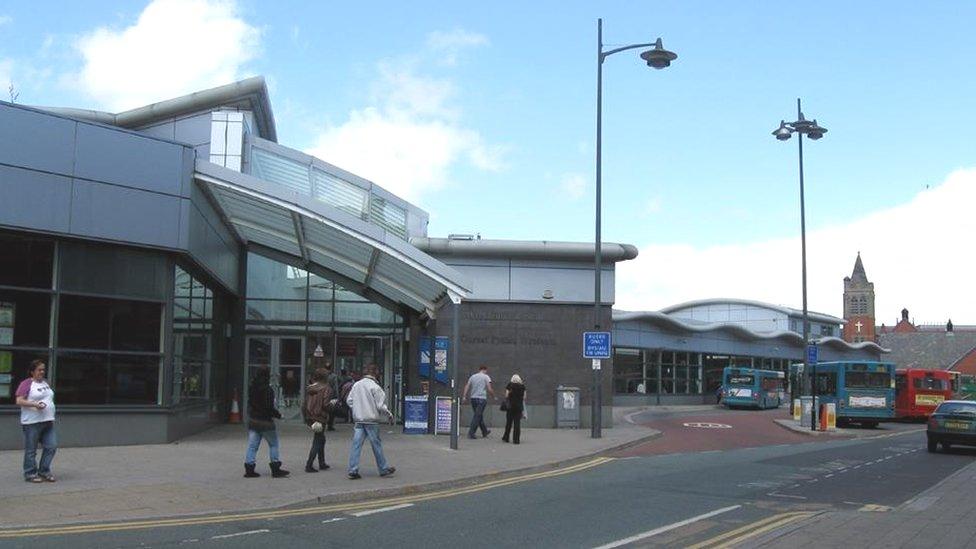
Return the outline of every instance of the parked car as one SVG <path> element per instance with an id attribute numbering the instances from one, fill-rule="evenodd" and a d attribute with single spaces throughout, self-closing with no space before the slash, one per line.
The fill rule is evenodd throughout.
<path id="1" fill-rule="evenodd" d="M 928 420 L 927 429 L 928 452 L 935 452 L 940 444 L 944 450 L 948 450 L 952 444 L 976 446 L 976 401 L 968 400 L 950 400 L 943 402 L 937 407 Z"/>

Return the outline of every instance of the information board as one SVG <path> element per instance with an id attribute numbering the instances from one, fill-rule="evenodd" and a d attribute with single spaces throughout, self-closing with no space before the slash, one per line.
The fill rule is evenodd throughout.
<path id="1" fill-rule="evenodd" d="M 408 395 L 404 397 L 404 425 L 403 432 L 406 434 L 426 434 L 428 426 L 428 400 L 426 396 L 420 395 Z"/>
<path id="2" fill-rule="evenodd" d="M 589 359 L 609 359 L 611 347 L 611 336 L 610 332 L 584 332 L 583 337 L 583 357 Z"/>
<path id="3" fill-rule="evenodd" d="M 436 397 L 435 416 L 435 434 L 450 434 L 452 426 L 452 401 L 451 397 Z"/>

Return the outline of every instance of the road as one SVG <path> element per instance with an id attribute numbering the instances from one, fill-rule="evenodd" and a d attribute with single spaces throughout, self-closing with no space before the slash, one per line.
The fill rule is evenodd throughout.
<path id="1" fill-rule="evenodd" d="M 800 519 L 820 510 L 844 508 L 880 513 L 900 504 L 974 460 L 976 451 L 927 454 L 919 426 L 904 426 L 879 438 L 831 440 L 795 434 L 771 422 L 783 411 L 761 412 L 704 411 L 691 414 L 636 416 L 636 420 L 664 431 L 662 437 L 647 444 L 569 468 L 468 487 L 366 503 L 299 508 L 244 516 L 207 517 L 131 525 L 91 525 L 69 530 L 37 532 L 25 537 L 3 537 L 12 533 L 0 531 L 0 546 L 37 548 L 46 546 L 99 547 L 400 547 L 411 544 L 433 547 L 515 547 L 712 546 L 742 541 L 755 534 Z"/>

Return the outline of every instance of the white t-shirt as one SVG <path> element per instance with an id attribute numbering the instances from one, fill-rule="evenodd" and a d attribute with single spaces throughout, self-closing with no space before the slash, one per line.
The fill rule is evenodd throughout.
<path id="1" fill-rule="evenodd" d="M 31 401 L 43 402 L 46 406 L 42 409 L 38 409 L 33 407 L 21 407 L 21 424 L 32 424 L 50 421 L 54 420 L 55 415 L 54 392 L 46 380 L 36 381 L 28 378 L 19 385 L 17 390 L 16 395 Z"/>
<path id="2" fill-rule="evenodd" d="M 470 394 L 470 399 L 487 399 L 487 391 L 488 387 L 491 382 L 491 378 L 486 374 L 479 371 L 471 376 L 468 381 Z"/>

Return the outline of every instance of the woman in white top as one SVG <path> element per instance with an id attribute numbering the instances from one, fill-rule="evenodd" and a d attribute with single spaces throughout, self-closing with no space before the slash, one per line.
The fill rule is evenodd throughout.
<path id="1" fill-rule="evenodd" d="M 57 440 L 54 425 L 55 410 L 53 390 L 45 379 L 46 365 L 44 361 L 39 359 L 31 362 L 28 372 L 29 377 L 21 382 L 16 391 L 16 404 L 21 406 L 21 421 L 25 443 L 25 452 L 23 465 L 25 480 L 29 482 L 54 482 L 55 478 L 51 472 L 51 466 L 57 447 Z M 36 450 L 39 443 L 44 447 L 39 466 L 36 462 Z"/>

